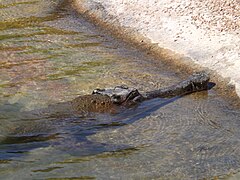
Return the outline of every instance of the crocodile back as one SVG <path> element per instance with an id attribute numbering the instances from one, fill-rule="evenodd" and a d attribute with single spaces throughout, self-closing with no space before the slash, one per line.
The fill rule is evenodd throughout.
<path id="1" fill-rule="evenodd" d="M 110 97 L 106 95 L 102 95 L 97 94 L 93 95 L 88 95 L 80 96 L 74 99 L 71 103 L 72 107 L 76 113 L 83 114 L 90 112 L 103 113 L 116 113 L 120 107 L 112 102 Z"/>

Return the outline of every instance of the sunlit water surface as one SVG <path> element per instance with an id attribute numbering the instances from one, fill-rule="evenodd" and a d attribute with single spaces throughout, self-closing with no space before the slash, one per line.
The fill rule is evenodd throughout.
<path id="1" fill-rule="evenodd" d="M 225 176 L 238 171 L 240 167 L 240 110 L 233 108 L 212 90 L 170 99 L 155 99 L 144 102 L 137 107 L 125 110 L 118 114 L 92 114 L 86 117 L 80 117 L 48 118 L 44 117 L 26 118 L 26 112 L 46 107 L 51 104 L 69 101 L 80 95 L 91 93 L 93 89 L 125 84 L 143 91 L 159 88 L 173 84 L 182 79 L 181 72 L 175 72 L 166 66 L 132 48 L 125 45 L 96 30 L 94 26 L 90 25 L 71 11 L 67 4 L 59 0 L 37 0 L 33 1 L 25 0 L 6 0 L 0 2 L 0 133 L 0 179 L 111 179 L 137 179 L 141 178 L 148 179 L 160 178 L 171 179 L 207 178 L 217 176 Z"/>

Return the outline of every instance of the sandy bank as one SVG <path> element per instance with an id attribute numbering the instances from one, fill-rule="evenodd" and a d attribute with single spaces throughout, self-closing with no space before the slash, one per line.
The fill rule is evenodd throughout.
<path id="1" fill-rule="evenodd" d="M 79 12 L 99 24 L 109 28 L 117 34 L 121 35 L 141 44 L 145 47 L 165 55 L 169 52 L 176 55 L 177 58 L 168 58 L 169 61 L 175 61 L 175 63 L 184 64 L 190 67 L 196 66 L 209 69 L 212 74 L 220 75 L 223 79 L 228 79 L 230 85 L 235 85 L 238 96 L 240 96 L 240 5 L 239 0 L 208 0 L 204 1 L 198 0 L 173 0 L 152 1 L 146 0 L 121 0 L 117 1 L 109 0 L 73 0 L 73 6 Z"/>

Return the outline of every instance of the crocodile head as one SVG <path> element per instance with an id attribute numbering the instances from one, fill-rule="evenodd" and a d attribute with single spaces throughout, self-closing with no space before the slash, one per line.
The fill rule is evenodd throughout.
<path id="1" fill-rule="evenodd" d="M 122 86 L 117 86 L 113 88 L 101 89 L 95 89 L 92 94 L 98 94 L 105 95 L 111 98 L 111 101 L 116 104 L 120 104 L 132 102 L 136 102 L 141 101 L 142 97 L 142 96 L 138 91 L 137 89 L 133 88 L 128 88 L 127 86 L 121 85 Z"/>

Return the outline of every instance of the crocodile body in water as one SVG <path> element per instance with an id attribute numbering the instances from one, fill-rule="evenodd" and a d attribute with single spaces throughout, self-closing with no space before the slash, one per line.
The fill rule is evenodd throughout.
<path id="1" fill-rule="evenodd" d="M 79 142 L 91 145 L 92 150 L 84 150 L 83 145 L 82 148 L 77 148 L 76 153 L 81 154 L 88 154 L 95 151 L 94 148 L 102 148 L 101 151 L 105 151 L 107 146 L 97 144 L 93 145 L 93 143 L 88 141 L 86 137 L 96 132 L 102 128 L 121 125 L 125 124 L 121 117 L 122 114 L 126 119 L 131 113 L 130 117 L 137 115 L 133 119 L 138 119 L 138 117 L 142 117 L 142 115 L 138 116 L 135 111 L 131 111 L 131 107 L 134 107 L 143 101 L 155 98 L 165 98 L 185 95 L 194 92 L 208 89 L 209 76 L 203 72 L 195 73 L 185 80 L 167 88 L 141 93 L 137 89 L 124 86 L 118 86 L 114 88 L 102 89 L 95 89 L 92 94 L 80 96 L 71 101 L 59 103 L 52 105 L 50 105 L 46 108 L 20 113 L 18 119 L 21 119 L 20 124 L 13 125 L 7 134 L 2 139 L 2 144 L 16 143 L 39 142 L 41 147 L 41 142 L 47 141 L 51 144 L 54 143 L 58 146 L 64 149 L 74 148 Z M 38 147 L 38 143 L 27 148 L 30 149 Z M 149 113 L 143 112 L 145 116 Z M 82 152 L 78 149 L 83 149 Z M 118 120 L 119 116 L 121 120 Z"/>
<path id="2" fill-rule="evenodd" d="M 121 109 L 135 105 L 145 100 L 156 98 L 164 98 L 184 95 L 198 91 L 207 90 L 208 86 L 209 79 L 210 79 L 208 74 L 204 72 L 199 72 L 191 75 L 187 79 L 172 86 L 157 90 L 141 93 L 137 89 L 133 88 L 129 88 L 125 86 L 117 86 L 113 88 L 101 89 L 95 89 L 92 94 L 80 96 L 69 102 L 59 103 L 40 110 L 35 111 L 39 115 L 43 116 L 54 117 L 58 116 L 64 117 L 64 115 L 71 115 L 84 116 L 90 113 L 114 113 L 121 112 Z"/>

